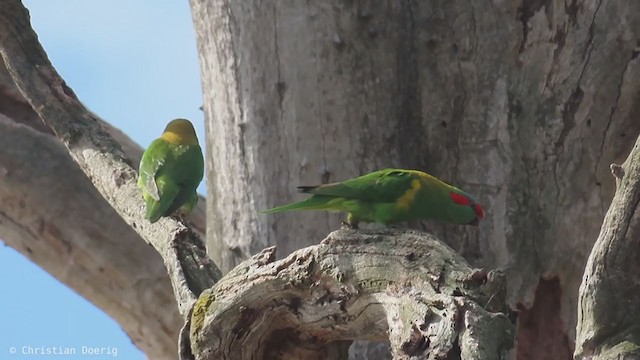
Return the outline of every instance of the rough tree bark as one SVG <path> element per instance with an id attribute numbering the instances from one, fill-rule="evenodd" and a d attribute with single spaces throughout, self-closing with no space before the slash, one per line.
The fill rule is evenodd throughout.
<path id="1" fill-rule="evenodd" d="M 425 169 L 476 194 L 489 212 L 480 232 L 437 224 L 429 225 L 476 266 L 505 268 L 509 278 L 508 298 L 531 321 L 520 324 L 521 339 L 518 351 L 521 356 L 562 358 L 571 352 L 577 288 L 583 264 L 614 186 L 604 165 L 619 160 L 639 132 L 638 72 L 639 4 L 635 2 L 573 1 L 473 2 L 466 1 L 338 2 L 232 2 L 191 0 L 201 57 L 208 127 L 210 196 L 208 232 L 214 254 L 226 270 L 266 245 L 277 243 L 286 253 L 319 238 L 337 224 L 337 218 L 318 214 L 259 216 L 255 211 L 290 199 L 290 189 L 301 182 L 316 183 L 342 179 L 388 165 Z M 141 201 L 134 200 L 133 170 L 123 159 L 119 149 L 96 125 L 47 62 L 32 33 L 21 28 L 26 22 L 13 0 L 0 3 L 0 51 L 30 104 L 64 142 L 74 159 L 129 225 L 164 256 L 183 314 L 198 293 L 216 281 L 216 271 L 198 249 L 172 235 L 184 227 L 168 219 L 156 228 L 141 228 Z M 555 313 L 543 304 L 557 304 L 563 309 Z M 185 256 L 168 244 L 193 254 Z"/>
<path id="2" fill-rule="evenodd" d="M 622 165 L 611 164 L 611 171 L 616 178 L 617 190 L 606 216 L 600 234 L 589 257 L 580 289 L 576 349 L 575 354 L 578 359 L 586 358 L 593 359 L 623 359 L 640 357 L 640 266 L 638 260 L 640 256 L 640 136 L 627 159 Z"/>
<path id="3" fill-rule="evenodd" d="M 65 147 L 42 122 L 17 90 L 5 69 L 4 65 L 0 60 L 0 142 L 2 146 L 0 153 L 0 240 L 21 253 L 57 279 L 70 287 L 115 319 L 136 345 L 150 357 L 156 359 L 176 359 L 177 334 L 183 321 L 175 307 L 175 300 L 163 262 L 154 249 L 146 245 L 102 197 L 69 156 Z M 143 150 L 123 133 L 103 122 L 106 129 L 122 146 L 126 154 L 136 165 Z M 189 219 L 204 234 L 205 219 L 204 200 Z"/>
<path id="4" fill-rule="evenodd" d="M 408 230 L 365 231 L 341 230 L 332 233 L 318 245 L 299 250 L 282 260 L 275 262 L 275 247 L 268 248 L 236 267 L 211 289 L 202 294 L 194 308 L 190 326 L 191 349 L 195 359 L 315 359 L 319 360 L 346 359 L 348 344 L 340 341 L 358 339 L 378 341 L 389 339 L 394 359 L 506 359 L 513 345 L 513 325 L 505 314 L 506 285 L 504 275 L 471 268 L 457 253 L 429 234 Z"/>
<path id="5" fill-rule="evenodd" d="M 423 358 L 434 352 L 439 354 L 460 353 L 463 359 L 492 356 L 502 358 L 511 346 L 512 325 L 504 314 L 493 314 L 492 310 L 504 310 L 504 276 L 489 277 L 482 271 L 471 271 L 466 262 L 445 245 L 436 240 L 410 236 L 406 240 L 396 233 L 380 242 L 378 233 L 365 236 L 354 234 L 336 235 L 326 241 L 334 247 L 325 248 L 325 253 L 310 248 L 307 255 L 292 255 L 293 260 L 264 265 L 267 271 L 252 276 L 268 278 L 270 268 L 283 275 L 284 289 L 298 278 L 303 285 L 310 281 L 325 297 L 319 304 L 330 315 L 323 320 L 323 327 L 333 326 L 338 331 L 333 338 L 317 334 L 329 340 L 341 340 L 340 327 L 360 328 L 346 338 L 376 337 L 386 333 L 379 323 L 375 333 L 368 335 L 358 313 L 348 314 L 352 310 L 371 310 L 380 315 L 379 301 L 388 318 L 367 320 L 388 323 L 394 353 L 403 358 L 415 355 Z M 206 255 L 197 233 L 183 223 L 171 218 L 164 218 L 153 225 L 143 219 L 142 199 L 135 185 L 135 171 L 119 145 L 103 128 L 95 116 L 86 110 L 52 67 L 29 24 L 28 14 L 18 0 L 10 0 L 0 4 L 0 53 L 8 71 L 24 98 L 43 121 L 65 145 L 72 158 L 104 198 L 131 228 L 163 257 L 180 313 L 188 319 L 182 335 L 182 355 L 203 358 L 199 345 L 215 344 L 213 339 L 203 338 L 193 329 L 202 327 L 208 314 L 207 306 L 238 305 L 223 300 L 221 295 L 230 295 L 240 288 L 252 298 L 260 297 L 259 280 L 246 283 L 235 277 L 248 269 L 240 267 L 216 287 L 210 288 L 220 279 L 221 273 Z M 397 267 L 398 256 L 408 263 L 417 263 L 415 271 L 405 271 L 407 278 L 395 285 L 396 276 L 401 270 L 385 273 L 383 264 L 388 263 L 390 269 Z M 273 249 L 268 249 L 247 266 L 260 265 L 261 260 L 272 263 Z M 235 314 L 215 314 L 225 323 L 236 321 Z M 301 298 L 300 305 L 303 311 L 314 313 L 306 300 Z M 345 290 L 325 277 L 330 276 L 345 284 Z M 330 347 L 346 351 L 347 342 Z M 259 358 L 272 358 L 271 354 L 260 350 Z M 39 139 L 46 146 L 55 147 L 57 143 Z M 269 332 L 286 329 L 281 325 L 277 328 L 266 326 Z M 299 266 L 300 261 L 306 261 L 307 274 Z M 345 312 L 345 319 L 338 319 L 336 311 Z M 13 124 L 17 131 L 32 128 Z M 268 284 L 275 290 L 280 290 L 277 282 Z M 317 335 L 303 328 L 294 329 L 312 335 Z M 271 299 L 279 299 L 280 292 L 274 292 Z M 423 242 L 428 245 L 423 249 L 415 245 Z M 257 306 L 266 307 L 270 304 L 256 302 Z M 492 341 L 483 341 L 489 333 Z M 219 297 L 215 302 L 209 294 Z M 190 338 L 197 341 L 191 347 Z M 367 263 L 375 257 L 376 263 Z"/>
<path id="6" fill-rule="evenodd" d="M 208 172 L 208 248 L 225 272 L 266 245 L 277 245 L 284 255 L 338 227 L 338 216 L 319 213 L 262 216 L 256 211 L 294 199 L 295 186 L 340 180 L 388 166 L 424 169 L 475 194 L 488 211 L 479 231 L 434 223 L 427 225 L 476 267 L 504 268 L 509 278 L 509 303 L 520 310 L 518 355 L 522 358 L 570 358 L 573 351 L 578 288 L 586 258 L 596 237 L 614 188 L 606 165 L 625 155 L 640 132 L 640 85 L 638 47 L 640 36 L 640 3 L 596 0 L 492 1 L 444 0 L 383 2 L 377 1 L 251 1 L 191 0 L 200 57 L 207 120 Z"/>
<path id="7" fill-rule="evenodd" d="M 131 220 L 139 222 L 139 204 L 127 224 L 100 195 L 87 177 L 69 156 L 69 152 L 38 117 L 46 119 L 76 152 L 76 158 L 93 176 L 94 181 L 107 183 L 102 190 L 115 184 L 118 190 L 132 183 L 132 179 L 104 176 L 94 170 L 114 171 L 111 175 L 128 173 L 128 164 L 122 162 L 119 147 L 109 147 L 107 151 L 86 141 L 82 136 L 93 136 L 108 143 L 109 137 L 98 123 L 95 116 L 84 109 L 49 64 L 29 25 L 26 10 L 15 0 L 0 3 L 0 52 L 25 97 L 17 93 L 15 87 L 8 84 L 8 75 L 2 65 L 0 102 L 3 151 L 0 155 L 0 236 L 5 242 L 31 259 L 60 280 L 73 288 L 117 320 L 135 343 L 150 356 L 160 359 L 175 359 L 178 330 L 182 322 L 175 307 L 176 296 L 172 293 L 166 267 L 153 249 L 143 243 L 131 226 Z M 142 149 L 117 130 L 102 123 L 137 164 Z M 79 119 L 74 125 L 85 124 L 84 132 L 75 132 L 72 137 L 59 125 Z M 130 198 L 128 206 L 135 207 L 137 196 L 124 196 L 116 190 L 106 193 L 111 201 Z M 191 219 L 201 225 L 191 227 L 196 232 L 203 232 L 204 214 L 201 206 Z M 115 151 L 115 161 L 107 165 L 99 160 L 109 159 L 109 151 Z M 180 258 L 192 251 L 179 244 Z M 168 262 L 173 255 L 169 251 L 163 255 Z M 148 240 L 150 233 L 138 227 Z M 35 107 L 38 115 L 30 108 Z"/>
<path id="8" fill-rule="evenodd" d="M 202 242 L 196 232 L 182 222 L 170 217 L 165 217 L 151 225 L 143 216 L 144 202 L 136 185 L 136 171 L 118 143 L 104 129 L 96 117 L 83 106 L 73 92 L 53 68 L 29 23 L 28 13 L 19 0 L 9 0 L 0 5 L 0 54 L 18 89 L 43 121 L 66 146 L 71 157 L 91 181 L 95 187 L 123 219 L 131 227 L 162 256 L 169 275 L 180 312 L 186 314 L 193 302 L 203 290 L 213 285 L 221 276 L 219 269 L 207 256 Z"/>

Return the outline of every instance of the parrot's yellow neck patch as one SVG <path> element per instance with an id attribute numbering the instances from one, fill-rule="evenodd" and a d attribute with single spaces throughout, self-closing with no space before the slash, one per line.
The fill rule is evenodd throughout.
<path id="1" fill-rule="evenodd" d="M 402 196 L 397 199 L 396 204 L 397 208 L 403 208 L 407 209 L 415 199 L 417 192 L 421 189 L 422 185 L 421 181 L 417 179 L 411 180 L 411 188 L 405 192 Z"/>
<path id="2" fill-rule="evenodd" d="M 170 143 L 177 145 L 198 145 L 198 139 L 194 136 L 185 136 L 179 133 L 171 131 L 165 131 L 161 136 L 161 138 Z"/>
<path id="3" fill-rule="evenodd" d="M 168 123 L 163 133 L 160 138 L 170 143 L 177 145 L 198 145 L 198 141 L 195 130 L 192 124 L 189 120 L 183 119 L 175 119 Z"/>

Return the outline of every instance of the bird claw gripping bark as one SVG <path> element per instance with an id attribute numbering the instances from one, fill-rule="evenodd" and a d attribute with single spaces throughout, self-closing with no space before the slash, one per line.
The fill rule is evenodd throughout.
<path id="1" fill-rule="evenodd" d="M 359 229 L 359 227 L 357 223 L 352 223 L 347 220 L 342 220 L 340 221 L 341 225 L 341 228 L 344 229 Z"/>

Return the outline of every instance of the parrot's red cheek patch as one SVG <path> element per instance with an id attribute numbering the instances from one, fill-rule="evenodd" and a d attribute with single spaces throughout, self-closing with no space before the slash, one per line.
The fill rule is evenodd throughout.
<path id="1" fill-rule="evenodd" d="M 465 206 L 470 205 L 470 202 L 468 198 L 462 195 L 457 193 L 451 192 L 450 194 L 450 198 L 452 199 L 454 203 Z"/>
<path id="2" fill-rule="evenodd" d="M 474 207 L 474 211 L 476 214 L 478 218 L 482 219 L 484 216 L 484 212 L 482 208 L 479 204 L 475 204 Z"/>

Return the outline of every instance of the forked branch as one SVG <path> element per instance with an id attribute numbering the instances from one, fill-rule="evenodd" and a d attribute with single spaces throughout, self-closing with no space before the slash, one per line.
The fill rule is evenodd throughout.
<path id="1" fill-rule="evenodd" d="M 202 242 L 198 235 L 183 223 L 171 218 L 165 218 L 152 225 L 143 218 L 143 200 L 136 186 L 136 172 L 116 141 L 104 130 L 92 113 L 85 108 L 51 65 L 30 24 L 28 13 L 19 0 L 0 1 L 0 53 L 8 70 L 21 93 L 44 122 L 66 146 L 71 156 L 103 196 L 125 221 L 147 242 L 153 246 L 163 258 L 171 279 L 176 299 L 181 313 L 186 314 L 190 306 L 201 291 L 213 285 L 221 276 L 220 271 L 207 256 Z"/>

